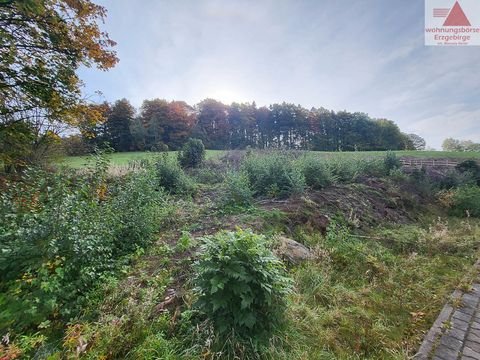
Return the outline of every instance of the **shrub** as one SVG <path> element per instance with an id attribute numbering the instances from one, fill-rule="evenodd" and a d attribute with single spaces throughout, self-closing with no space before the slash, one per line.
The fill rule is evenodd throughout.
<path id="1" fill-rule="evenodd" d="M 404 182 L 408 179 L 408 176 L 402 169 L 398 168 L 394 168 L 396 169 L 392 169 L 389 173 L 389 178 L 394 181 L 399 183 Z"/>
<path id="2" fill-rule="evenodd" d="M 113 268 L 113 242 L 117 222 L 106 202 L 99 200 L 86 182 L 79 179 L 72 185 L 72 178 L 30 170 L 23 179 L 23 183 L 11 184 L 2 196 L 0 228 L 0 245 L 2 249 L 0 260 L 0 269 L 2 283 L 0 301 L 8 311 L 2 312 L 0 318 L 0 328 L 10 328 L 19 329 L 39 324 L 55 315 L 69 317 L 82 300 L 84 290 L 96 282 L 99 276 Z"/>
<path id="3" fill-rule="evenodd" d="M 360 163 L 358 159 L 346 158 L 335 158 L 329 159 L 326 163 L 327 169 L 338 182 L 346 183 L 355 181 L 361 173 Z"/>
<path id="4" fill-rule="evenodd" d="M 192 180 L 187 176 L 182 168 L 181 168 L 177 159 L 164 154 L 156 160 L 155 167 L 159 185 L 165 190 L 174 194 L 192 194 L 195 190 L 195 186 Z"/>
<path id="5" fill-rule="evenodd" d="M 385 156 L 383 161 L 385 169 L 387 174 L 389 174 L 392 170 L 400 168 L 402 165 L 399 158 L 398 159 L 396 155 L 393 151 L 388 151 Z"/>
<path id="6" fill-rule="evenodd" d="M 472 160 L 465 160 L 456 166 L 456 168 L 459 172 L 463 174 L 466 173 L 471 175 L 475 180 L 480 187 L 480 166 L 476 161 Z"/>
<path id="7" fill-rule="evenodd" d="M 463 216 L 467 215 L 475 217 L 480 217 L 480 187 L 476 186 L 465 186 L 454 190 L 453 195 L 451 201 L 451 206 L 450 210 L 453 215 L 458 216 Z"/>
<path id="8" fill-rule="evenodd" d="M 88 297 L 88 293 L 100 280 L 118 267 L 118 258 L 148 244 L 152 240 L 167 207 L 162 206 L 163 193 L 154 190 L 153 184 L 155 179 L 152 174 L 144 173 L 133 174 L 126 179 L 105 181 L 107 166 L 102 156 L 92 170 L 83 175 L 71 172 L 50 173 L 30 168 L 19 181 L 9 183 L 0 195 L 0 299 L 3 308 L 0 314 L 0 332 L 7 329 L 14 335 L 18 331 L 32 329 L 54 327 L 51 323 L 61 319 L 69 319 L 77 313 Z"/>
<path id="9" fill-rule="evenodd" d="M 450 189 L 459 187 L 467 185 L 474 185 L 476 182 L 472 173 L 468 171 L 466 172 L 460 172 L 456 170 L 448 170 L 443 177 L 438 180 L 437 186 L 441 189 Z"/>
<path id="10" fill-rule="evenodd" d="M 218 160 L 211 159 L 204 162 L 201 167 L 196 169 L 192 169 L 189 173 L 193 176 L 198 183 L 205 184 L 217 184 L 223 182 L 227 171 L 228 170 L 228 166 Z"/>
<path id="11" fill-rule="evenodd" d="M 284 154 L 273 153 L 266 155 L 253 155 L 248 157 L 243 164 L 243 170 L 247 176 L 255 195 L 265 195 L 271 197 L 287 197 L 293 194 L 303 192 L 305 185 L 305 178 L 297 167 L 294 166 L 294 161 Z"/>
<path id="12" fill-rule="evenodd" d="M 204 238 L 200 257 L 195 267 L 197 275 L 195 280 L 198 297 L 197 305 L 213 324 L 216 333 L 222 340 L 233 334 L 241 339 L 249 339 L 254 342 L 260 342 L 269 338 L 281 319 L 285 306 L 285 296 L 289 290 L 290 280 L 285 276 L 283 264 L 276 258 L 268 248 L 266 237 L 247 231 L 239 230 L 235 232 L 221 232 L 212 237 Z"/>
<path id="13" fill-rule="evenodd" d="M 205 158 L 205 148 L 203 142 L 199 139 L 189 139 L 184 145 L 178 155 L 179 161 L 182 167 L 187 168 L 193 168 L 197 167 L 201 165 Z"/>
<path id="14" fill-rule="evenodd" d="M 126 180 L 119 185 L 115 195 L 110 204 L 112 211 L 116 216 L 118 220 L 118 225 L 115 235 L 114 246 L 115 252 L 119 255 L 127 254 L 134 251 L 138 247 L 144 247 L 150 244 L 153 239 L 153 235 L 159 230 L 162 221 L 166 216 L 171 208 L 166 203 L 163 192 L 156 190 L 156 181 L 155 174 L 151 171 L 141 171 L 127 176 Z"/>
<path id="15" fill-rule="evenodd" d="M 243 207 L 247 207 L 251 205 L 253 200 L 253 192 L 250 188 L 248 177 L 242 172 L 231 172 L 227 174 L 227 175 L 223 184 L 222 189 L 221 205 L 228 208 Z"/>
<path id="16" fill-rule="evenodd" d="M 321 159 L 310 157 L 306 157 L 299 161 L 299 165 L 302 173 L 305 179 L 305 184 L 314 189 L 321 189 L 330 185 L 334 182 L 335 179 L 332 175 L 330 170 Z"/>
<path id="17" fill-rule="evenodd" d="M 163 142 L 161 141 L 160 141 L 151 146 L 151 151 L 158 152 L 168 152 L 169 150 L 169 146 Z"/>

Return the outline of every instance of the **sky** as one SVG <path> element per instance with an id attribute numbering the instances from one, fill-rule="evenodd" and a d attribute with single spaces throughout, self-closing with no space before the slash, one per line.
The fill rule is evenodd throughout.
<path id="1" fill-rule="evenodd" d="M 261 106 L 283 101 L 311 107 L 364 112 L 375 118 L 387 118 L 397 123 L 403 132 L 418 134 L 425 138 L 429 147 L 440 149 L 442 141 L 448 137 L 480 142 L 480 46 L 456 47 L 424 46 L 425 6 L 422 0 L 140 0 L 94 0 L 109 10 L 103 27 L 117 43 L 116 49 L 121 62 L 107 73 L 94 69 L 81 69 L 78 74 L 85 83 L 84 94 L 94 101 L 127 98 L 138 108 L 145 99 L 161 98 L 169 100 L 183 100 L 192 105 L 206 98 L 214 98 L 225 103 L 254 101 Z M 94 95 L 99 90 L 103 95 Z"/>

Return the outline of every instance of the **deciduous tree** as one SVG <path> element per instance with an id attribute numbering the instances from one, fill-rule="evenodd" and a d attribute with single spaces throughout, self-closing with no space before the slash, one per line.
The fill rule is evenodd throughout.
<path id="1" fill-rule="evenodd" d="M 81 103 L 80 80 L 75 72 L 80 65 L 90 67 L 94 65 L 104 71 L 114 66 L 118 61 L 115 52 L 110 49 L 116 44 L 98 27 L 98 22 L 103 20 L 107 10 L 89 0 L 16 0 L 0 2 L 0 118 L 2 123 L 17 120 L 24 120 L 25 111 L 38 108 L 48 110 L 50 115 L 63 121 L 74 121 L 76 116 L 66 116 Z"/>

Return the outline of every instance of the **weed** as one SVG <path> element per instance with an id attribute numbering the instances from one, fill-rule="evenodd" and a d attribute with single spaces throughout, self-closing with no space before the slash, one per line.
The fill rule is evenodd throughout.
<path id="1" fill-rule="evenodd" d="M 211 238 L 205 238 L 201 248 L 201 256 L 195 267 L 197 276 L 195 280 L 198 297 L 197 305 L 212 323 L 221 347 L 227 340 L 236 343 L 245 343 L 252 342 L 254 347 L 270 337 L 275 327 L 281 320 L 285 305 L 284 298 L 289 288 L 289 280 L 285 277 L 283 267 L 279 260 L 275 258 L 267 246 L 267 241 L 265 237 L 254 234 L 250 231 L 239 230 L 235 232 L 222 232 Z M 237 338 L 244 341 L 237 342 Z"/>

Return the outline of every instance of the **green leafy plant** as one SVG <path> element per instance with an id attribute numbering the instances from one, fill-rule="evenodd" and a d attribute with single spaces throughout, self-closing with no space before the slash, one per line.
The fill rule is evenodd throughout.
<path id="1" fill-rule="evenodd" d="M 330 185 L 336 181 L 330 170 L 325 164 L 323 160 L 313 157 L 309 156 L 300 160 L 298 164 L 305 179 L 306 185 L 314 189 L 321 189 Z"/>
<path id="2" fill-rule="evenodd" d="M 229 172 L 226 177 L 222 187 L 223 192 L 220 200 L 221 206 L 229 208 L 243 208 L 247 207 L 251 205 L 253 201 L 253 192 L 250 188 L 248 177 L 244 173 L 240 172 Z"/>
<path id="3" fill-rule="evenodd" d="M 176 250 L 180 252 L 183 252 L 188 250 L 194 246 L 195 245 L 194 240 L 188 231 L 183 231 L 182 234 L 178 240 L 176 246 Z"/>
<path id="4" fill-rule="evenodd" d="M 153 235 L 160 229 L 161 224 L 171 209 L 167 202 L 165 194 L 161 191 L 156 190 L 156 181 L 155 174 L 151 171 L 140 171 L 129 174 L 117 187 L 109 205 L 112 212 L 116 215 L 117 223 L 114 239 L 114 248 L 117 255 L 122 255 L 133 252 L 138 247 L 144 247 L 150 244 L 153 239 Z"/>
<path id="5" fill-rule="evenodd" d="M 476 183 L 480 186 L 480 165 L 474 160 L 465 160 L 457 165 L 456 168 L 460 173 L 465 174 L 470 174 L 471 177 L 475 179 Z"/>
<path id="6" fill-rule="evenodd" d="M 459 216 L 465 216 L 480 217 L 480 187 L 476 186 L 464 186 L 454 190 L 450 206 L 450 211 L 452 215 Z"/>
<path id="7" fill-rule="evenodd" d="M 242 169 L 245 173 L 254 192 L 254 195 L 262 195 L 272 197 L 277 197 L 284 198 L 296 193 L 303 193 L 305 186 L 305 179 L 299 168 L 295 166 L 292 158 L 280 153 L 272 153 L 270 154 L 255 154 L 246 158 Z"/>
<path id="8" fill-rule="evenodd" d="M 155 167 L 159 185 L 165 190 L 174 194 L 191 194 L 195 192 L 195 185 L 191 179 L 187 176 L 176 158 L 171 157 L 166 154 L 164 154 L 157 158 L 155 163 Z"/>
<path id="9" fill-rule="evenodd" d="M 181 150 L 178 155 L 179 161 L 182 167 L 187 168 L 194 168 L 200 166 L 205 159 L 205 155 L 206 153 L 205 148 L 203 142 L 199 139 L 189 139 L 183 146 Z"/>
<path id="10" fill-rule="evenodd" d="M 384 166 L 387 174 L 389 174 L 392 170 L 400 168 L 402 164 L 401 165 L 400 159 L 396 156 L 395 152 L 389 151 L 385 154 L 384 161 Z"/>
<path id="11" fill-rule="evenodd" d="M 221 232 L 211 237 L 204 238 L 199 259 L 195 266 L 197 276 L 195 280 L 198 297 L 197 305 L 206 315 L 213 325 L 216 333 L 223 339 L 233 334 L 242 339 L 250 339 L 254 341 L 261 341 L 269 338 L 276 326 L 282 318 L 282 314 L 285 308 L 285 295 L 289 292 L 290 280 L 285 275 L 283 264 L 276 258 L 268 248 L 267 238 L 249 231 L 239 230 L 235 232 Z"/>
<path id="12" fill-rule="evenodd" d="M 36 169 L 27 169 L 20 180 L 9 182 L 0 197 L 0 302 L 5 310 L 0 312 L 0 331 L 10 331 L 12 335 L 24 331 L 53 328 L 63 319 L 68 319 L 78 313 L 88 297 L 88 291 L 96 286 L 104 276 L 114 271 L 120 264 L 119 258 L 149 244 L 170 208 L 166 202 L 164 193 L 155 190 L 155 174 L 146 171 L 135 173 L 120 179 L 107 179 L 108 163 L 103 155 L 97 155 L 95 164 L 83 174 L 68 172 L 51 173 Z"/>

